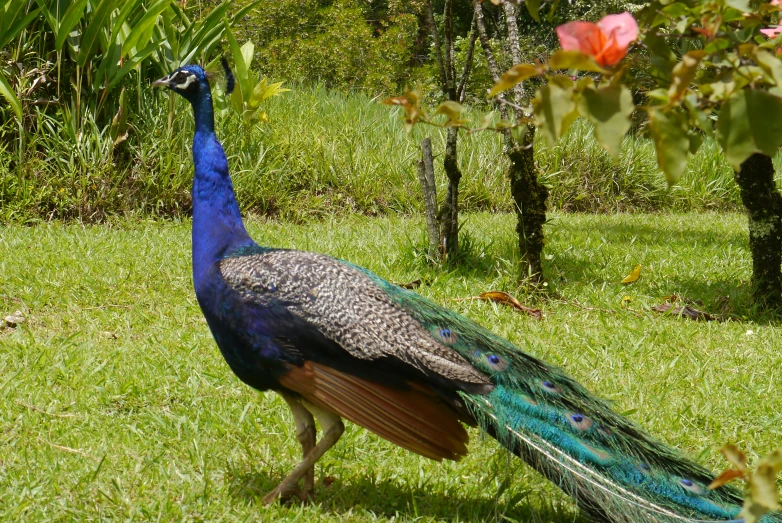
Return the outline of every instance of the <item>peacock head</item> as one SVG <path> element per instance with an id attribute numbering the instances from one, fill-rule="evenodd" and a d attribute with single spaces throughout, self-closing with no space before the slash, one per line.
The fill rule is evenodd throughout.
<path id="1" fill-rule="evenodd" d="M 209 75 L 203 68 L 197 65 L 187 65 L 179 68 L 163 78 L 157 80 L 152 83 L 152 87 L 167 87 L 181 95 L 193 104 L 203 95 L 210 92 Z M 221 62 L 226 73 L 227 85 L 226 93 L 230 93 L 233 90 L 234 78 L 227 63 L 224 58 Z"/>

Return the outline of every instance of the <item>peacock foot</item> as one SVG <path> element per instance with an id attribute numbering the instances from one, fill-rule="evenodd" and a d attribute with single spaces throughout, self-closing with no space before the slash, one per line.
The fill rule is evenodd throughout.
<path id="1" fill-rule="evenodd" d="M 304 504 L 310 504 L 314 499 L 314 489 L 302 489 L 297 485 L 289 486 L 285 486 L 281 483 L 264 497 L 262 501 L 263 505 L 269 505 L 279 500 L 280 503 L 285 504 L 289 503 L 294 497 L 299 499 Z"/>

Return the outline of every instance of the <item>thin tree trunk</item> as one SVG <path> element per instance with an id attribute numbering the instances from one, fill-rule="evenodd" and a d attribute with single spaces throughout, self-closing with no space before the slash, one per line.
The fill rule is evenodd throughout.
<path id="1" fill-rule="evenodd" d="M 755 153 L 742 163 L 739 171 L 733 175 L 740 188 L 741 198 L 748 215 L 749 244 L 753 262 L 753 283 L 755 300 L 759 305 L 770 308 L 782 308 L 782 196 L 776 188 L 772 159 L 766 155 Z"/>
<path id="2" fill-rule="evenodd" d="M 442 91 L 446 99 L 450 101 L 459 102 L 463 99 L 465 86 L 472 67 L 472 61 L 475 38 L 472 38 L 466 63 L 457 87 L 455 60 L 455 40 L 453 22 L 454 0 L 445 0 L 443 15 L 443 39 L 441 39 L 435 23 L 432 2 L 427 0 L 427 8 L 429 23 L 433 32 L 435 48 L 434 52 L 438 63 Z M 447 132 L 446 145 L 443 161 L 444 170 L 448 179 L 448 187 L 441 211 L 440 232 L 439 236 L 441 244 L 440 255 L 445 259 L 454 259 L 458 252 L 459 245 L 458 236 L 459 229 L 458 208 L 459 185 L 462 174 L 458 166 L 457 148 L 458 128 L 449 128 Z"/>
<path id="3" fill-rule="evenodd" d="M 458 128 L 447 128 L 446 146 L 444 158 L 444 169 L 448 179 L 448 186 L 441 216 L 441 236 L 443 255 L 452 258 L 458 253 L 458 234 L 459 230 L 458 217 L 458 204 L 459 184 L 462 174 L 458 167 L 456 149 L 458 132 Z"/>
<path id="4" fill-rule="evenodd" d="M 425 138 L 422 142 L 421 146 L 422 152 L 422 160 L 418 162 L 418 170 L 419 180 L 421 184 L 424 199 L 429 243 L 428 248 L 428 257 L 432 260 L 438 262 L 442 261 L 442 252 L 440 248 L 440 235 L 437 220 L 437 205 L 436 186 L 434 176 L 433 156 L 431 146 L 431 142 L 429 138 Z"/>
<path id="5" fill-rule="evenodd" d="M 543 228 L 546 218 L 548 190 L 538 182 L 533 147 L 535 128 L 530 126 L 521 143 L 515 142 L 509 132 L 505 132 L 505 143 L 504 150 L 510 161 L 509 178 L 511 193 L 517 216 L 517 230 L 522 275 L 535 283 L 543 281 L 542 262 L 542 252 L 545 244 Z M 481 2 L 474 0 L 475 23 L 490 71 L 495 82 L 499 79 L 501 73 L 492 52 L 484 20 L 484 15 Z M 508 34 L 509 46 L 514 63 L 519 63 L 521 59 L 516 12 L 517 7 L 507 2 L 503 5 Z M 518 106 L 526 96 L 523 85 L 519 82 L 513 90 L 513 96 Z M 508 118 L 508 111 L 505 102 L 509 97 L 506 93 L 499 94 L 501 117 Z M 524 116 L 518 108 L 514 113 L 517 119 Z"/>

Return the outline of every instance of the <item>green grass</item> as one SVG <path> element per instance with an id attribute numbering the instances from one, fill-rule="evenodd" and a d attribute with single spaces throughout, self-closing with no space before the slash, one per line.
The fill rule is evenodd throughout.
<path id="1" fill-rule="evenodd" d="M 247 130 L 234 115 L 217 117 L 218 134 L 225 145 L 240 200 L 255 214 L 302 222 L 336 214 L 359 213 L 372 216 L 397 213 L 414 214 L 423 210 L 416 168 L 422 137 L 432 136 L 440 199 L 445 196 L 445 177 L 442 171 L 443 129 L 418 125 L 410 135 L 405 134 L 398 112 L 361 93 L 343 94 L 316 87 L 298 87 L 293 91 L 269 100 L 264 107 L 271 121 Z M 98 222 L 117 216 L 186 216 L 190 209 L 192 114 L 185 101 L 177 97 L 175 122 L 170 131 L 167 122 L 168 99 L 163 92 L 144 92 L 139 110 L 134 100 L 128 140 L 113 150 L 108 130 L 99 130 L 87 116 L 83 134 L 60 122 L 59 116 L 37 115 L 29 125 L 28 149 L 21 170 L 18 164 L 17 129 L 12 120 L 0 125 L 0 222 L 31 223 L 56 219 Z M 680 184 L 669 190 L 658 168 L 650 140 L 627 137 L 619 162 L 615 165 L 594 139 L 590 125 L 580 122 L 555 147 L 548 147 L 539 135 L 535 145 L 541 179 L 550 189 L 550 207 L 573 212 L 738 210 L 741 205 L 731 168 L 726 164 L 716 143 L 708 139 L 692 161 Z M 460 191 L 460 206 L 467 211 L 512 211 L 506 180 L 507 163 L 499 135 L 487 132 L 459 136 L 459 163 L 463 173 Z"/>
<path id="2" fill-rule="evenodd" d="M 0 331 L 0 521 L 96 521 L 100 520 L 183 521 L 575 521 L 578 513 L 562 495 L 486 437 L 473 433 L 470 455 L 459 463 L 434 463 L 397 448 L 350 424 L 342 441 L 318 464 L 317 506 L 263 507 L 259 498 L 294 465 L 299 453 L 290 414 L 278 397 L 254 393 L 231 374 L 211 338 L 194 299 L 189 272 L 189 223 L 130 222 L 121 226 L 43 225 L 32 228 L 13 226 L 0 228 L 0 313 L 22 310 L 28 320 L 18 328 Z M 663 440 L 717 469 L 726 465 L 715 449 L 728 441 L 740 445 L 753 459 L 778 447 L 782 435 L 778 396 L 782 338 L 779 325 L 750 315 L 747 279 L 751 273 L 743 217 L 735 214 L 629 215 L 554 215 L 548 230 L 546 270 L 558 299 L 540 300 L 524 293 L 516 284 L 513 216 L 478 214 L 465 216 L 466 255 L 459 269 L 441 272 L 428 267 L 417 253 L 426 249 L 420 219 L 352 217 L 304 225 L 251 219 L 250 232 L 263 243 L 325 252 L 359 263 L 394 281 L 429 279 L 419 292 L 474 319 L 540 357 L 557 364 Z M 703 309 L 716 312 L 727 295 L 732 315 L 754 318 L 712 323 L 691 322 L 649 312 L 647 308 L 673 293 L 704 301 Z M 450 298 L 472 296 L 491 288 L 514 292 L 522 302 L 544 308 L 545 319 L 540 322 L 498 305 Z M 644 265 L 640 281 L 628 287 L 617 284 L 638 262 Z M 629 295 L 631 311 L 621 309 L 622 297 Z M 328 475 L 334 480 L 328 488 L 320 481 Z"/>

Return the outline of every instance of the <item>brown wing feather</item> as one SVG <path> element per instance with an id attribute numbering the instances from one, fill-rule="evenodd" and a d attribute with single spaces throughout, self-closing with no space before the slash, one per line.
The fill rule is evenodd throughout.
<path id="1" fill-rule="evenodd" d="M 468 435 L 455 410 L 444 403 L 431 391 L 424 387 L 413 385 L 407 390 L 400 390 L 381 385 L 308 361 L 301 367 L 291 367 L 289 372 L 279 378 L 279 383 L 285 388 L 298 393 L 309 401 L 359 425 L 403 448 L 438 461 L 445 459 L 457 460 L 467 452 Z"/>

